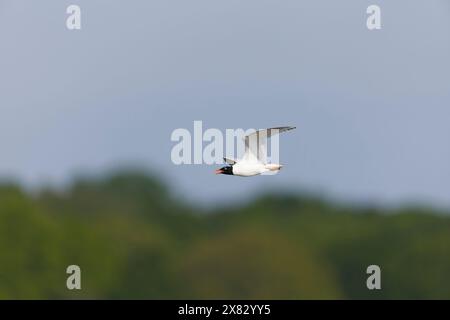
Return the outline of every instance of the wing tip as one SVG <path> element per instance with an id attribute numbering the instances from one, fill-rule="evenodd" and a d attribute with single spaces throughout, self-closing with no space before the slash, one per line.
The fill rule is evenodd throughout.
<path id="1" fill-rule="evenodd" d="M 223 157 L 224 162 L 230 165 L 232 165 L 236 164 L 237 161 L 233 159 L 229 158 Z"/>
<path id="2" fill-rule="evenodd" d="M 296 129 L 296 126 L 282 126 L 278 127 L 271 128 L 269 129 L 274 129 L 282 131 L 287 131 L 291 130 Z"/>

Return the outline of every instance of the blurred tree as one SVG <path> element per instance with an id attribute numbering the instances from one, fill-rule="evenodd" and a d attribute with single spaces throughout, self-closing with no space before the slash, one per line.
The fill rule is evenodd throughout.
<path id="1" fill-rule="evenodd" d="M 164 298 L 287 299 L 379 298 L 450 299 L 450 217 L 448 213 L 420 208 L 406 208 L 394 211 L 367 207 L 350 207 L 310 196 L 282 193 L 264 195 L 241 207 L 216 208 L 204 211 L 176 200 L 159 180 L 140 171 L 127 170 L 104 177 L 77 179 L 67 191 L 54 191 L 50 187 L 33 196 L 12 183 L 0 184 L 0 298 L 36 299 L 41 298 L 115 298 L 160 299 Z M 366 287 L 366 267 L 371 264 L 380 265 L 382 272 L 382 291 L 369 291 Z M 66 267 L 72 264 L 80 265 L 82 272 L 82 291 L 69 291 L 66 287 Z"/>

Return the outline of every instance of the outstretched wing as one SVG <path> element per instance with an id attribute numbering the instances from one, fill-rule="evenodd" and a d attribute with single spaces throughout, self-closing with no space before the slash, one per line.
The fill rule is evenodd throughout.
<path id="1" fill-rule="evenodd" d="M 282 127 L 277 127 L 259 130 L 244 137 L 245 145 L 245 151 L 243 159 L 248 162 L 258 162 L 266 164 L 267 160 L 267 139 L 277 134 L 291 130 L 297 128 L 290 126 L 286 126 Z"/>

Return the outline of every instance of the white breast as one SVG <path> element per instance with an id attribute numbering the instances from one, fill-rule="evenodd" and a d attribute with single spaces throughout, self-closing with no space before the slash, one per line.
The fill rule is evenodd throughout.
<path id="1" fill-rule="evenodd" d="M 261 163 L 253 163 L 237 162 L 233 167 L 233 174 L 238 176 L 242 176 L 246 177 L 258 175 L 264 172 L 268 171 L 268 169 Z"/>

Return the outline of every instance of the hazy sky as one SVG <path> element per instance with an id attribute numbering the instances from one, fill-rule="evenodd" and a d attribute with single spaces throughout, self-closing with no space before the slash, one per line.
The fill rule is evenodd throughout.
<path id="1" fill-rule="evenodd" d="M 223 201 L 279 187 L 292 187 L 321 192 L 343 199 L 397 202 L 414 200 L 450 206 L 450 6 L 449 0 L 362 1 L 236 0 L 219 1 L 203 0 L 116 1 L 110 0 L 35 1 L 0 0 L 0 176 L 14 177 L 29 185 L 66 182 L 77 172 L 97 173 L 118 165 L 133 163 L 151 168 L 167 178 L 180 195 L 200 202 Z M 202 120 L 205 128 L 261 128 L 283 125 L 295 125 L 298 129 L 281 136 L 281 161 L 285 166 L 279 175 L 244 178 L 213 175 L 216 165 L 176 166 L 170 161 L 171 133 L 176 128 L 192 129 L 194 120 Z M 82 31 L 66 30 L 66 7 L 71 4 L 79 4 L 82 11 Z M 381 5 L 382 30 L 369 32 L 366 27 L 366 7 L 371 4 Z"/>

